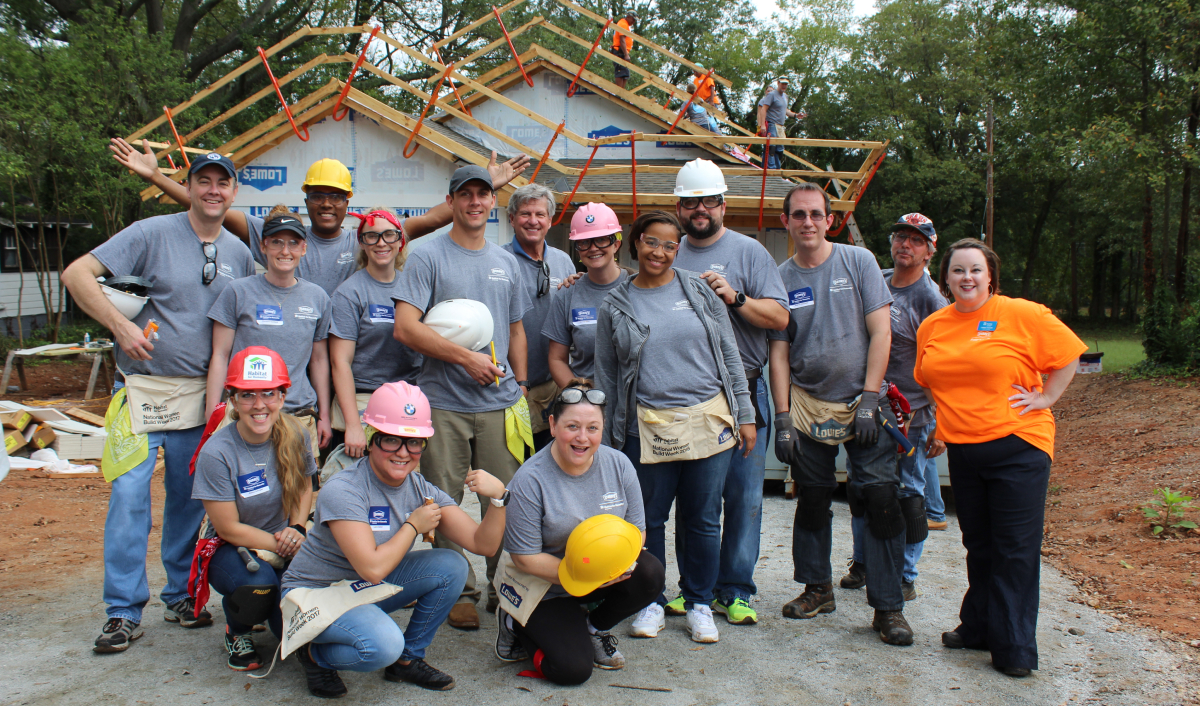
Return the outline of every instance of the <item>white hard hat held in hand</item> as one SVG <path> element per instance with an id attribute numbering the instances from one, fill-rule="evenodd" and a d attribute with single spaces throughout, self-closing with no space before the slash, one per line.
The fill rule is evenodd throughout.
<path id="1" fill-rule="evenodd" d="M 448 340 L 471 351 L 479 351 L 493 340 L 494 324 L 490 310 L 481 302 L 468 299 L 452 299 L 441 302 L 430 308 L 422 322 Z"/>
<path id="2" fill-rule="evenodd" d="M 728 189 L 722 171 L 714 162 L 704 159 L 696 159 L 686 163 L 678 172 L 674 192 L 675 197 L 697 197 L 724 194 Z"/>

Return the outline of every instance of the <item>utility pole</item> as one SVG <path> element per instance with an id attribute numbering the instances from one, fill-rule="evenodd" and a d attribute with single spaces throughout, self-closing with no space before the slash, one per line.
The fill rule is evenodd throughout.
<path id="1" fill-rule="evenodd" d="M 986 136 L 988 156 L 986 178 L 986 187 L 987 193 L 985 223 L 985 240 L 988 248 L 994 248 L 993 226 L 994 222 L 994 191 L 993 168 L 993 134 L 994 122 L 993 105 L 989 103 L 987 114 L 987 121 Z"/>

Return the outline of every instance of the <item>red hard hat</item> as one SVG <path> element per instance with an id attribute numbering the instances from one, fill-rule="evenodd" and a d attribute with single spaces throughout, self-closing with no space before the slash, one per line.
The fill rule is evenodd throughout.
<path id="1" fill-rule="evenodd" d="M 291 384 L 287 366 L 279 354 L 265 346 L 250 346 L 238 352 L 229 362 L 225 384 L 226 389 L 254 390 L 263 389 L 289 388 Z"/>

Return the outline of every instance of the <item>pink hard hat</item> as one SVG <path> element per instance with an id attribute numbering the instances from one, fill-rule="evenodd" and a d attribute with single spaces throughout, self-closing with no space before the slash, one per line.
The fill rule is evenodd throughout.
<path id="1" fill-rule="evenodd" d="M 615 213 L 611 208 L 602 203 L 588 203 L 578 209 L 572 218 L 569 240 L 581 240 L 617 234 L 619 239 L 622 229 Z"/>
<path id="2" fill-rule="evenodd" d="M 371 396 L 362 418 L 363 423 L 373 427 L 383 433 L 396 436 L 426 438 L 435 434 L 432 426 L 430 404 L 425 394 L 416 386 L 401 381 L 383 384 Z"/>

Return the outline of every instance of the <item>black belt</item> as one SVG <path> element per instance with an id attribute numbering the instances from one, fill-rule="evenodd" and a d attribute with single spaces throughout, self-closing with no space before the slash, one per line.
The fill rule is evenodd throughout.
<path id="1" fill-rule="evenodd" d="M 756 379 L 760 377 L 763 369 L 754 369 L 746 368 L 745 371 L 745 376 L 748 381 Z"/>

